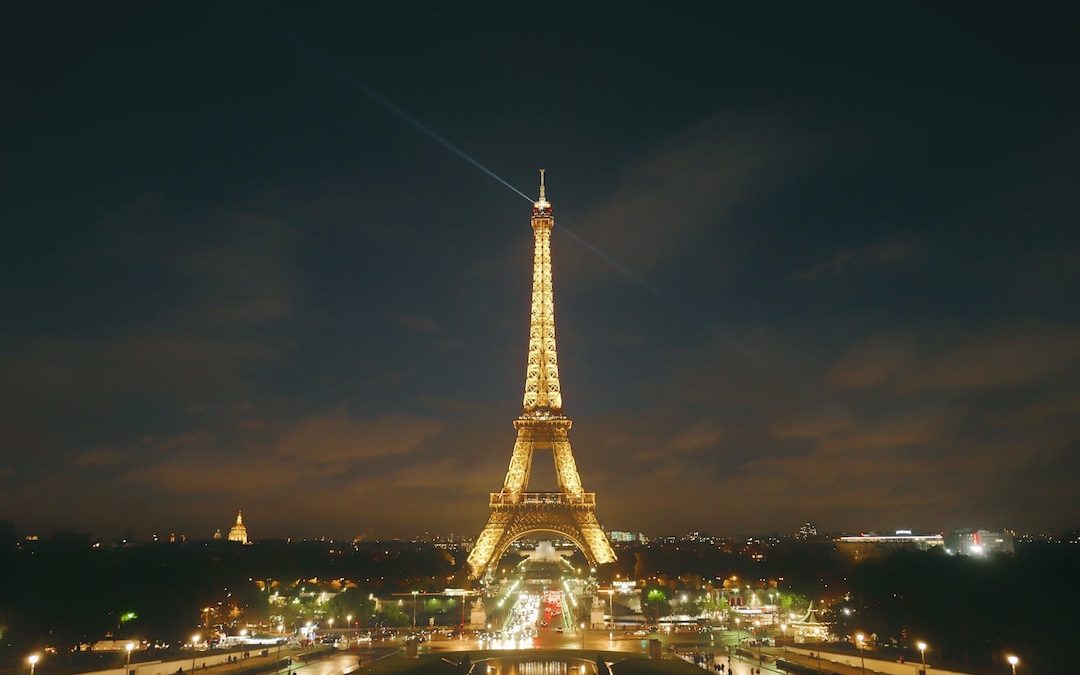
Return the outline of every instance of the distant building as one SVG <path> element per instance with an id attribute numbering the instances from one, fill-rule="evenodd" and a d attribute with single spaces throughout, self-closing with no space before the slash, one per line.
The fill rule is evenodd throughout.
<path id="1" fill-rule="evenodd" d="M 835 540 L 837 550 L 847 555 L 857 562 L 882 555 L 889 552 L 902 549 L 919 550 L 928 550 L 935 547 L 944 546 L 944 540 L 941 534 L 925 535 L 913 534 L 911 530 L 898 530 L 892 535 L 880 535 L 872 533 L 865 533 L 855 536 L 842 536 Z"/>
<path id="2" fill-rule="evenodd" d="M 608 532 L 609 539 L 614 543 L 626 544 L 641 543 L 647 543 L 647 539 L 644 534 L 638 532 L 624 531 L 618 531 L 614 530 Z"/>
<path id="3" fill-rule="evenodd" d="M 236 521 L 232 528 L 229 530 L 228 541 L 243 544 L 248 544 L 248 536 L 247 531 L 242 519 L 242 512 L 238 511 Z"/>
<path id="4" fill-rule="evenodd" d="M 213 535 L 213 539 L 216 541 L 219 541 L 223 539 L 223 535 L 221 529 L 219 528 L 217 529 L 216 529 Z"/>
<path id="5" fill-rule="evenodd" d="M 946 539 L 945 548 L 946 552 L 952 555 L 984 556 L 996 553 L 1013 554 L 1015 550 L 1014 545 L 1014 537 L 1008 531 L 992 531 L 983 529 L 967 528 L 961 528 L 951 531 Z"/>
<path id="6" fill-rule="evenodd" d="M 801 540 L 807 540 L 816 538 L 818 535 L 818 531 L 815 524 L 811 522 L 807 522 L 800 526 L 795 535 L 795 538 Z"/>

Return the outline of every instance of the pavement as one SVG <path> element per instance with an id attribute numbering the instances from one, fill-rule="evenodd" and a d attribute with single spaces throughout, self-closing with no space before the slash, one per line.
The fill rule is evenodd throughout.
<path id="1" fill-rule="evenodd" d="M 360 658 L 356 653 L 343 652 L 305 664 L 296 661 L 290 669 L 277 671 L 279 673 L 291 673 L 295 675 L 345 675 L 359 669 Z M 363 663 L 370 664 L 369 660 Z"/>
<path id="2" fill-rule="evenodd" d="M 713 635 L 694 633 L 665 633 L 649 636 L 635 636 L 625 631 L 587 630 L 583 637 L 581 632 L 558 632 L 552 629 L 544 629 L 527 645 L 504 649 L 508 659 L 526 658 L 529 652 L 543 650 L 582 650 L 582 658 L 593 659 L 596 651 L 625 652 L 628 656 L 647 656 L 649 637 L 659 637 L 664 645 L 664 656 L 685 659 L 694 651 L 718 655 L 724 667 L 723 675 L 755 675 L 759 668 L 761 675 L 788 675 L 776 667 L 775 661 L 778 657 L 811 667 L 817 667 L 817 660 L 775 648 L 760 649 L 761 659 L 728 654 L 728 647 L 736 643 L 739 635 L 717 631 Z M 278 675 L 345 675 L 369 666 L 378 659 L 400 657 L 401 639 L 367 645 L 359 651 L 344 652 L 305 665 L 297 659 L 291 669 L 278 671 Z M 439 654 L 492 649 L 491 645 L 474 639 L 456 639 L 438 638 L 419 645 L 418 653 Z M 826 672 L 848 675 L 862 675 L 860 669 L 833 663 L 822 662 Z M 703 671 L 716 674 L 710 663 Z M 674 645 L 677 650 L 674 654 L 668 650 L 668 645 Z"/>

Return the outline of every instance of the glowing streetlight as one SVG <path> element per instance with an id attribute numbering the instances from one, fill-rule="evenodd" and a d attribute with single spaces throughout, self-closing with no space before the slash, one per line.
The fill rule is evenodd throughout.
<path id="1" fill-rule="evenodd" d="M 856 641 L 860 652 L 861 670 L 864 675 L 865 675 L 864 643 L 865 635 L 860 632 L 856 634 Z"/>
<path id="2" fill-rule="evenodd" d="M 197 645 L 201 638 L 200 634 L 194 634 L 191 639 L 193 648 L 192 664 L 191 669 L 193 672 L 195 668 L 195 664 Z"/>
<path id="3" fill-rule="evenodd" d="M 926 670 L 925 652 L 928 646 L 926 642 L 922 641 L 917 641 L 916 645 L 921 655 L 922 668 L 924 675 Z"/>
<path id="4" fill-rule="evenodd" d="M 35 670 L 36 665 L 40 659 L 40 654 L 34 653 L 27 656 L 27 661 L 30 666 L 30 675 L 33 675 Z"/>
<path id="5" fill-rule="evenodd" d="M 786 634 L 787 624 L 781 622 L 780 627 L 782 635 L 782 642 L 783 650 L 786 654 Z"/>
<path id="6" fill-rule="evenodd" d="M 582 649 L 586 648 L 585 647 L 585 630 L 586 626 L 585 622 L 581 622 L 580 624 L 582 643 Z"/>
<path id="7" fill-rule="evenodd" d="M 1013 675 L 1015 675 L 1017 666 L 1020 661 L 1018 656 L 1011 654 L 1006 656 L 1006 658 L 1011 667 Z"/>
<path id="8" fill-rule="evenodd" d="M 613 640 L 614 617 L 613 614 L 613 600 L 614 588 L 604 590 L 609 596 L 609 641 Z"/>
<path id="9" fill-rule="evenodd" d="M 126 657 L 126 671 L 130 672 L 130 664 L 132 651 L 134 650 L 135 646 L 134 642 L 129 642 L 125 645 Z"/>
<path id="10" fill-rule="evenodd" d="M 414 632 L 416 628 L 416 614 L 418 591 L 415 590 L 411 592 L 413 597 L 413 605 L 412 628 Z"/>

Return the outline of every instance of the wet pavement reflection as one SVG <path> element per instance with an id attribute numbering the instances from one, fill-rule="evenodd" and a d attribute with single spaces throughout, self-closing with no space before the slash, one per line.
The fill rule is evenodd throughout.
<path id="1" fill-rule="evenodd" d="M 596 665 L 584 659 L 546 659 L 533 657 L 529 658 L 515 658 L 499 657 L 478 661 L 472 667 L 469 675 L 596 675 Z"/>

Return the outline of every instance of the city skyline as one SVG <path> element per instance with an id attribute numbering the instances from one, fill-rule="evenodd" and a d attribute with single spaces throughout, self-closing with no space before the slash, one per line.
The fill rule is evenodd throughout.
<path id="1" fill-rule="evenodd" d="M 910 14 L 868 30 L 859 16 L 745 8 L 719 25 L 580 10 L 572 21 L 508 10 L 477 17 L 354 9 L 333 20 L 278 7 L 206 18 L 144 6 L 115 23 L 87 8 L 47 20 L 26 7 L 26 30 L 3 47 L 20 66 L 4 182 L 9 186 L 0 367 L 4 371 L 0 516 L 24 532 L 214 532 L 242 509 L 256 539 L 286 536 L 411 536 L 419 528 L 472 533 L 485 521 L 488 494 L 506 472 L 529 326 L 529 208 L 520 197 L 372 99 L 376 91 L 527 195 L 542 165 L 560 215 L 552 241 L 564 391 L 578 466 L 603 501 L 602 526 L 620 531 L 792 532 L 809 518 L 831 532 L 903 526 L 933 532 L 964 526 L 1060 531 L 1078 526 L 1080 326 L 1076 299 L 1080 204 L 1066 178 L 1080 169 L 1062 40 L 1037 38 L 1024 18 L 979 16 L 981 31 L 967 31 L 969 13 Z M 537 52 L 529 41 L 538 31 L 553 43 L 591 47 Z M 532 483 L 556 485 L 549 457 L 542 457 Z M 917 49 L 905 37 L 914 25 L 922 29 Z"/>

